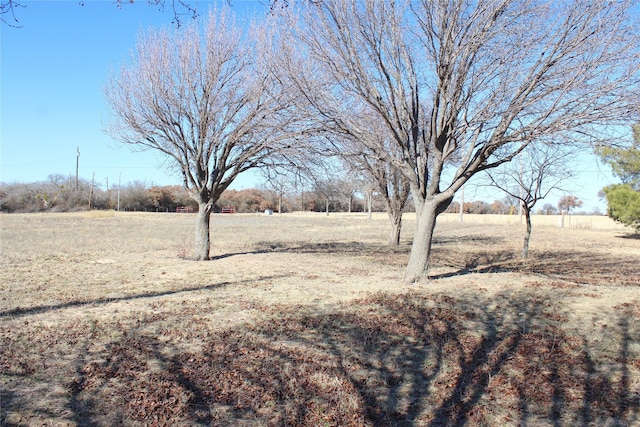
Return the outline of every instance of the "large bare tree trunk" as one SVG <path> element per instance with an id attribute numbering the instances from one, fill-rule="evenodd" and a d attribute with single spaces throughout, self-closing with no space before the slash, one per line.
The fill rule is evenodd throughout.
<path id="1" fill-rule="evenodd" d="M 416 211 L 416 226 L 405 278 L 405 283 L 414 283 L 426 278 L 428 278 L 428 272 L 433 235 L 436 224 L 438 203 L 432 201 L 424 203 L 422 209 Z"/>
<path id="2" fill-rule="evenodd" d="M 433 236 L 436 224 L 437 216 L 444 212 L 451 203 L 456 191 L 452 190 L 445 193 L 441 193 L 434 197 L 426 200 L 420 197 L 415 196 L 419 192 L 414 188 L 413 192 L 416 211 L 416 226 L 405 278 L 405 283 L 414 283 L 428 278 L 428 273 L 432 246 Z"/>
<path id="3" fill-rule="evenodd" d="M 194 259 L 200 261 L 209 260 L 210 248 L 210 219 L 212 204 L 199 202 L 199 208 L 196 219 L 195 250 L 194 255 Z"/>
<path id="4" fill-rule="evenodd" d="M 531 218 L 531 212 L 529 207 L 523 204 L 523 208 L 525 216 L 526 226 L 526 231 L 524 239 L 524 243 L 522 255 L 523 258 L 528 258 L 529 252 L 529 245 L 531 234 L 532 229 Z"/>
<path id="5" fill-rule="evenodd" d="M 389 243 L 390 246 L 395 246 L 395 247 L 399 246 L 400 241 L 400 237 L 402 225 L 402 212 L 395 212 L 389 209 L 388 213 L 392 226 L 390 234 Z"/>

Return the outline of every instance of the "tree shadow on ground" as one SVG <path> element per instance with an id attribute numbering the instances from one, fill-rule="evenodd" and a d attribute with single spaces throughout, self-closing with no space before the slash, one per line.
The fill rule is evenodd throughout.
<path id="1" fill-rule="evenodd" d="M 275 252 L 312 253 L 368 255 L 408 254 L 411 249 L 411 242 L 403 242 L 397 246 L 377 243 L 366 243 L 358 241 L 311 242 L 303 241 L 280 242 L 276 241 L 262 241 L 255 243 L 255 251 L 241 252 L 233 255 Z M 433 246 L 439 246 L 453 244 L 463 242 L 471 244 L 490 244 L 494 245 L 502 242 L 505 238 L 493 236 L 480 236 L 476 234 L 470 234 L 453 237 L 451 236 L 435 236 L 433 240 Z M 230 256 L 228 255 L 222 255 L 221 257 Z"/>
<path id="2" fill-rule="evenodd" d="M 344 254 L 367 255 L 382 253 L 407 253 L 410 249 L 409 245 L 403 244 L 396 246 L 384 245 L 376 243 L 367 243 L 356 241 L 350 241 L 320 242 L 313 243 L 301 241 L 296 242 L 259 242 L 255 244 L 257 253 L 272 252 L 281 252 L 304 253 Z"/>
<path id="3" fill-rule="evenodd" d="M 632 233 L 620 235 L 617 236 L 618 238 L 636 240 L 640 240 L 640 232 L 636 232 L 638 233 Z"/>
<path id="4" fill-rule="evenodd" d="M 377 294 L 325 312 L 306 307 L 263 307 L 268 320 L 227 330 L 182 331 L 205 337 L 199 350 L 179 351 L 172 345 L 170 331 L 159 335 L 138 328 L 115 338 L 99 350 L 88 351 L 93 336 L 87 330 L 83 345 L 77 344 L 75 378 L 66 385 L 70 420 L 82 426 L 141 424 L 174 425 L 334 425 L 349 426 L 580 425 L 634 425 L 640 423 L 640 390 L 638 386 L 640 356 L 634 346 L 640 339 L 640 304 L 623 302 L 617 309 L 617 317 L 606 332 L 608 345 L 594 345 L 594 338 L 561 330 L 563 307 L 535 292 L 506 292 L 488 297 L 479 292 L 472 296 L 425 295 L 417 292 L 401 295 Z M 520 271 L 584 283 L 638 284 L 637 264 L 622 256 L 595 255 L 585 252 L 539 252 L 533 260 L 523 261 L 506 251 L 495 251 L 466 258 L 458 274 L 500 271 Z M 276 247 L 271 250 L 317 253 L 350 253 L 371 256 L 369 244 L 330 243 Z M 3 376 L 19 375 L 26 385 L 34 375 L 26 367 L 15 374 L 17 353 L 9 341 L 0 353 Z M 13 408 L 30 404 L 9 390 L 2 414 L 7 425 L 12 425 L 7 415 Z M 454 251 L 443 245 L 434 252 L 434 260 L 445 263 L 454 258 Z M 15 315 L 39 313 L 64 306 L 35 308 Z M 163 295 L 222 286 L 218 284 L 167 292 Z M 397 253 L 378 246 L 378 257 Z M 123 299 L 153 297 L 157 294 L 146 294 Z"/>
<path id="5" fill-rule="evenodd" d="M 451 271 L 430 276 L 432 280 L 474 273 L 488 273 L 511 272 L 539 275 L 555 279 L 572 281 L 585 284 L 615 284 L 627 286 L 640 286 L 640 264 L 635 256 L 614 255 L 584 250 L 532 250 L 528 259 L 523 259 L 518 251 L 503 249 L 498 244 L 502 238 L 472 236 L 480 246 L 463 251 L 453 246 L 462 242 L 471 243 L 469 235 L 456 238 L 439 237 L 434 240 L 430 265 L 448 267 Z M 316 243 L 294 242 L 259 242 L 254 252 L 245 252 L 237 254 L 280 252 L 364 256 L 386 265 L 404 266 L 410 249 L 410 244 L 403 244 L 397 247 L 353 241 L 355 242 L 326 242 Z"/>
<path id="6" fill-rule="evenodd" d="M 0 425 L 4 426 L 8 425 L 7 420 L 7 408 L 13 407 L 16 403 L 16 398 L 15 393 L 9 390 L 5 390 L 4 388 L 0 390 L 0 402 L 3 404 L 0 404 Z"/>
<path id="7" fill-rule="evenodd" d="M 131 333 L 107 346 L 98 360 L 84 363 L 72 385 L 76 414 L 82 414 L 80 425 L 103 424 L 106 416 L 128 423 L 143 423 L 233 426 L 238 425 L 442 426 L 493 425 L 631 425 L 640 421 L 640 391 L 631 379 L 636 379 L 640 356 L 629 349 L 640 337 L 638 322 L 629 321 L 629 310 L 638 310 L 635 305 L 620 310 L 618 323 L 608 332 L 615 343 L 604 352 L 593 347 L 587 337 L 567 334 L 555 320 L 560 307 L 536 293 L 504 293 L 497 295 L 456 298 L 412 293 L 402 295 L 376 294 L 332 311 L 317 312 L 310 308 L 272 309 L 266 321 L 213 334 L 200 350 L 176 354 L 165 339 L 142 333 Z"/>
<path id="8" fill-rule="evenodd" d="M 409 244 L 401 244 L 397 246 L 393 246 L 375 243 L 367 243 L 355 241 L 344 242 L 340 241 L 332 242 L 323 242 L 311 243 L 310 242 L 257 242 L 255 252 L 249 253 L 282 253 L 305 254 L 319 254 L 349 256 L 358 256 L 370 259 L 382 265 L 386 265 L 401 266 L 406 264 L 407 257 L 411 248 Z"/>
<path id="9" fill-rule="evenodd" d="M 443 266 L 453 270 L 445 273 L 431 275 L 430 279 L 439 279 L 475 273 L 492 273 L 511 272 L 538 275 L 559 280 L 566 280 L 584 284 L 610 284 L 628 286 L 640 286 L 640 264 L 637 257 L 596 253 L 584 250 L 552 250 L 542 251 L 532 250 L 528 259 L 523 259 L 518 252 L 508 249 L 501 249 L 494 237 L 481 237 L 474 239 L 481 243 L 493 243 L 490 247 L 485 246 L 463 251 L 450 245 L 468 241 L 466 236 L 459 238 L 440 238 L 435 240 L 432 252 L 431 266 Z M 406 257 L 410 250 L 410 245 L 405 244 L 397 247 L 353 241 L 355 242 L 327 242 L 315 243 L 293 242 L 258 242 L 255 251 L 242 252 L 220 256 L 225 257 L 237 255 L 278 252 L 364 256 L 386 265 L 402 266 L 406 265 Z"/>
<path id="10" fill-rule="evenodd" d="M 517 254 L 512 251 L 504 250 L 486 250 L 476 253 L 471 253 L 461 256 L 460 252 L 456 250 L 445 248 L 434 248 L 432 260 L 433 265 L 443 265 L 455 268 L 453 272 L 430 276 L 434 279 L 476 273 L 514 272 L 539 275 L 555 279 L 570 281 L 581 284 L 610 284 L 626 286 L 640 286 L 640 264 L 637 257 L 616 255 L 600 254 L 582 250 L 544 251 L 532 251 L 529 259 L 523 259 Z"/>
<path id="11" fill-rule="evenodd" d="M 208 285 L 184 287 L 178 289 L 159 291 L 161 292 L 148 292 L 137 294 L 118 297 L 101 298 L 85 300 L 75 300 L 62 303 L 28 307 L 20 307 L 4 311 L 0 311 L 0 317 L 15 318 L 22 317 L 28 315 L 33 315 L 60 309 L 71 308 L 92 305 L 110 304 L 112 303 L 126 301 L 167 296 L 204 290 L 213 290 L 227 286 L 253 282 L 258 281 L 275 279 L 284 276 L 280 275 L 274 275 L 231 282 L 221 282 Z"/>

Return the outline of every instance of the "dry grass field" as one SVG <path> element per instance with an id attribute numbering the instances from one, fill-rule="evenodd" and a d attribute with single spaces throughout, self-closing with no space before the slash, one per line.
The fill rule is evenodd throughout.
<path id="1" fill-rule="evenodd" d="M 530 260 L 519 259 L 524 228 L 513 217 L 467 216 L 461 224 L 456 215 L 443 216 L 437 227 L 430 281 L 409 286 L 402 282 L 413 226 L 407 217 L 400 249 L 387 248 L 387 216 L 345 215 L 214 215 L 212 231 L 214 261 L 197 263 L 187 259 L 193 243 L 194 215 L 93 212 L 73 214 L 1 215 L 0 328 L 0 425 L 13 426 L 446 426 L 640 426 L 640 239 L 605 218 L 573 217 L 564 229 L 535 217 Z"/>

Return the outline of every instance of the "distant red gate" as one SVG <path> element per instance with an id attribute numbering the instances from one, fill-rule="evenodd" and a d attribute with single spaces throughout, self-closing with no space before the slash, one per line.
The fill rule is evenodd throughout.
<path id="1" fill-rule="evenodd" d="M 194 213 L 195 211 L 193 207 L 187 206 L 178 206 L 180 207 L 176 207 L 176 212 L 179 213 Z"/>

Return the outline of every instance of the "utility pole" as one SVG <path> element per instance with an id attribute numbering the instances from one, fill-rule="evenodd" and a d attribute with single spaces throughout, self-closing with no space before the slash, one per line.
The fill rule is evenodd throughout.
<path id="1" fill-rule="evenodd" d="M 79 158 L 80 156 L 79 147 L 77 147 L 76 158 L 76 176 L 75 189 L 77 193 L 79 185 L 79 174 L 78 176 L 79 168 Z"/>

